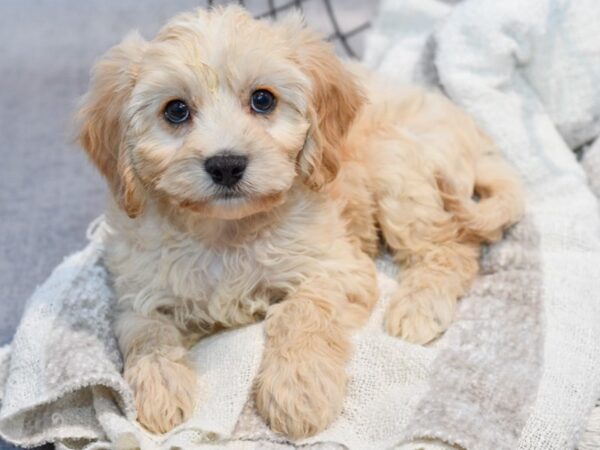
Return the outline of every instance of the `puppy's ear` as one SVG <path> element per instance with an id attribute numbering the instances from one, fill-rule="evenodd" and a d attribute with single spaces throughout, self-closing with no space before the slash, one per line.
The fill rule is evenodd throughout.
<path id="1" fill-rule="evenodd" d="M 355 78 L 336 55 L 331 45 L 305 26 L 303 19 L 299 14 L 293 14 L 286 18 L 284 25 L 296 51 L 296 62 L 310 80 L 312 85 L 309 95 L 309 119 L 311 123 L 307 141 L 298 161 L 301 174 L 310 189 L 319 190 L 336 177 L 341 163 L 340 158 L 344 139 L 364 101 L 364 96 Z"/>
<path id="2" fill-rule="evenodd" d="M 133 33 L 124 39 L 122 43 L 109 50 L 106 54 L 94 67 L 89 92 L 84 96 L 78 116 L 80 125 L 79 141 L 93 162 L 108 181 L 110 187 L 118 203 L 130 217 L 135 217 L 143 210 L 144 198 L 142 188 L 133 171 L 124 140 L 124 109 L 137 80 L 138 65 L 147 44 L 139 34 Z"/>

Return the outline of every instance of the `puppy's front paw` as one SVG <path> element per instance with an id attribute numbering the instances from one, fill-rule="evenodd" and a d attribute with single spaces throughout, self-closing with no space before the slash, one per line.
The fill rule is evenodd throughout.
<path id="1" fill-rule="evenodd" d="M 400 290 L 392 300 L 387 312 L 385 322 L 386 329 L 389 334 L 417 344 L 425 344 L 433 340 L 448 328 L 454 315 L 456 300 L 450 297 L 438 296 L 434 292 L 425 290 L 414 293 L 405 293 Z"/>
<path id="2" fill-rule="evenodd" d="M 194 409 L 194 399 L 196 392 L 196 375 L 193 369 L 181 361 L 173 361 L 162 356 L 143 356 L 133 364 L 125 368 L 124 377 L 134 391 L 139 424 L 154 433 L 166 433 L 189 418 Z"/>
<path id="3" fill-rule="evenodd" d="M 345 392 L 346 378 L 344 367 L 322 356 L 313 355 L 307 357 L 303 355 L 300 359 L 289 360 L 282 358 L 267 357 L 263 363 L 256 388 L 256 404 L 259 412 L 274 432 L 283 434 L 295 440 L 311 436 L 325 429 L 341 412 Z"/>

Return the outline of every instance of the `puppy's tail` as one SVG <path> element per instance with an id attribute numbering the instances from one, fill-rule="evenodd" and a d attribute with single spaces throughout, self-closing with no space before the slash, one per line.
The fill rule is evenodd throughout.
<path id="1" fill-rule="evenodd" d="M 437 182 L 444 204 L 445 209 L 453 213 L 458 223 L 461 237 L 466 240 L 474 240 L 480 242 L 492 242 L 501 238 L 503 230 L 518 221 L 523 214 L 524 206 L 524 197 L 522 185 L 515 171 L 496 154 L 485 154 L 476 162 L 475 173 L 474 197 L 467 198 L 458 194 L 452 182 L 441 176 L 437 176 Z"/>

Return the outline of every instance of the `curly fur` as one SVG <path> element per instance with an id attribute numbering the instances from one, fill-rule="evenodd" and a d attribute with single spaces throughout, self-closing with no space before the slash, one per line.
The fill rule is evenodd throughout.
<path id="1" fill-rule="evenodd" d="M 106 259 L 119 300 L 115 328 L 125 360 L 125 376 L 135 391 L 139 421 L 152 432 L 167 432 L 192 414 L 196 380 L 186 350 L 198 339 L 221 328 L 237 327 L 266 317 L 266 348 L 255 391 L 257 408 L 273 429 L 296 439 L 322 431 L 341 411 L 346 381 L 345 366 L 351 355 L 350 331 L 364 323 L 377 297 L 374 262 L 381 236 L 403 268 L 401 286 L 393 300 L 385 324 L 390 334 L 418 343 L 427 343 L 445 330 L 453 318 L 456 300 L 464 294 L 478 270 L 479 245 L 499 238 L 503 229 L 519 218 L 522 196 L 517 178 L 469 117 L 440 95 L 392 85 L 357 66 L 346 65 L 294 14 L 277 25 L 254 20 L 242 8 L 232 7 L 207 12 L 200 10 L 175 17 L 151 42 L 134 33 L 106 54 L 95 68 L 90 89 L 82 105 L 80 141 L 110 185 L 113 196 L 106 215 L 110 230 Z M 206 158 L 231 148 L 248 156 L 250 163 L 239 186 L 239 198 L 223 198 L 201 164 Z M 278 96 L 277 108 L 268 115 L 255 115 L 248 106 L 251 91 L 267 87 Z M 176 128 L 163 119 L 164 106 L 173 98 L 187 101 L 194 119 Z"/>

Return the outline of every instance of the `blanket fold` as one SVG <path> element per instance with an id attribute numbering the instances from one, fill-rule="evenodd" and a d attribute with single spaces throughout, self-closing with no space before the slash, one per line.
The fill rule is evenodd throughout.
<path id="1" fill-rule="evenodd" d="M 26 312 L 13 340 L 11 356 L 4 367 L 7 371 L 0 413 L 0 436 L 9 441 L 24 445 L 31 446 L 64 438 L 92 441 L 103 437 L 104 432 L 94 414 L 92 393 L 86 386 L 104 385 L 117 392 L 122 413 L 132 419 L 135 415 L 131 392 L 120 374 L 121 359 L 110 324 L 113 297 L 105 268 L 100 263 L 102 249 L 98 235 L 86 249 L 71 256 L 58 266 L 48 280 L 38 288 L 26 306 Z"/>

